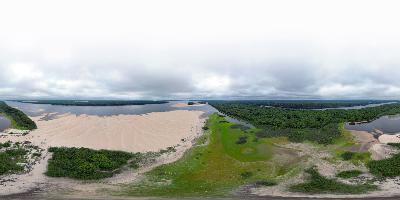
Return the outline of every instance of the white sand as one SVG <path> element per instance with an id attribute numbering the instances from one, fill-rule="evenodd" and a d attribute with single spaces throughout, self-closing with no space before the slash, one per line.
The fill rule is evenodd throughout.
<path id="1" fill-rule="evenodd" d="M 400 134 L 391 135 L 387 134 L 384 134 L 382 135 L 378 138 L 381 143 L 386 143 L 384 144 L 391 143 L 400 143 Z"/>
<path id="2" fill-rule="evenodd" d="M 143 115 L 125 115 L 107 116 L 103 117 L 90 115 L 62 115 L 55 119 L 47 121 L 43 121 L 38 118 L 34 118 L 37 124 L 38 129 L 31 132 L 26 137 L 22 136 L 16 140 L 27 140 L 31 141 L 35 144 L 45 148 L 51 146 L 62 147 L 60 146 L 73 147 L 85 147 L 95 149 L 122 150 L 132 152 L 137 152 L 156 151 L 177 145 L 181 142 L 181 139 L 186 139 L 196 134 L 202 126 L 200 116 L 203 112 L 197 111 L 178 110 L 176 111 L 151 113 Z M 10 139 L 12 136 L 1 138 L 0 142 Z"/>

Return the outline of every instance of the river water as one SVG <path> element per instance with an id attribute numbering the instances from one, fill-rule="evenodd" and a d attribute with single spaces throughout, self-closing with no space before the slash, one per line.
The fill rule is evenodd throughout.
<path id="1" fill-rule="evenodd" d="M 381 131 L 387 134 L 393 134 L 400 133 L 400 115 L 395 115 L 393 116 L 384 116 L 377 119 L 371 122 L 367 123 L 356 124 L 352 125 L 348 123 L 345 124 L 345 128 L 351 130 L 355 130 L 372 132 L 376 129 Z"/>
<path id="2" fill-rule="evenodd" d="M 8 128 L 10 128 L 11 124 L 11 122 L 6 118 L 2 116 L 0 116 L 0 131 L 2 131 Z"/>

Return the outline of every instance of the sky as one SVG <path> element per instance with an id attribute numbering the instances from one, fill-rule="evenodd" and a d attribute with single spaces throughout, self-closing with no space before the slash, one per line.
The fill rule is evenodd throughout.
<path id="1" fill-rule="evenodd" d="M 185 0 L 148 0 L 142 1 L 62 0 L 34 1 L 6 0 L 0 2 L 0 99 L 400 99 L 400 50 L 399 1 L 337 0 L 277 0 L 273 1 L 263 0 L 203 0 L 199 1 Z"/>

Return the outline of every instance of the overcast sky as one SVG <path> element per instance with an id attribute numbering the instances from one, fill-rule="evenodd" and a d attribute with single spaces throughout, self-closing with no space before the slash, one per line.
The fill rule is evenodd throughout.
<path id="1" fill-rule="evenodd" d="M 329 1 L 293 0 L 259 1 L 209 0 L 194 1 L 186 0 L 103 1 L 99 0 L 33 1 L 8 0 L 0 2 L 0 99 L 21 98 L 33 99 L 40 98 L 57 98 L 61 99 L 82 98 L 157 99 L 212 98 L 217 99 L 232 98 L 283 99 L 292 98 L 309 99 L 400 99 L 400 1 L 339 0 Z"/>

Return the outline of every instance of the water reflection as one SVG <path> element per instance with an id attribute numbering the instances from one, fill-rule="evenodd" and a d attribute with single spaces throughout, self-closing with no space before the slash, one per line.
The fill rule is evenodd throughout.
<path id="1" fill-rule="evenodd" d="M 392 116 L 385 116 L 381 117 L 378 119 L 371 122 L 367 123 L 354 124 L 346 123 L 345 128 L 351 130 L 355 130 L 372 132 L 376 129 L 388 134 L 391 134 L 400 133 L 400 115 L 394 115 Z"/>
<path id="2" fill-rule="evenodd" d="M 0 131 L 2 131 L 8 128 L 10 128 L 11 124 L 11 122 L 6 118 L 2 116 L 0 116 Z"/>

